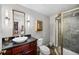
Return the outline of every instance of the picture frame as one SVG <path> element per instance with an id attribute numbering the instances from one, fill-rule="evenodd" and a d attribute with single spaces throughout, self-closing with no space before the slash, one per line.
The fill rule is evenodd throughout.
<path id="1" fill-rule="evenodd" d="M 35 31 L 38 31 L 36 32 L 41 31 L 43 30 L 43 22 L 40 20 L 36 20 L 36 26 L 35 24 L 36 28 L 35 26 Z"/>

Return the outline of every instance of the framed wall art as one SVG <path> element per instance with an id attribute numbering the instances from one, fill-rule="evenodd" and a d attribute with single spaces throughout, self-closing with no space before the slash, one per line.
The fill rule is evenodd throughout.
<path id="1" fill-rule="evenodd" d="M 43 22 L 39 20 L 36 20 L 35 29 L 35 31 L 42 31 L 43 29 Z"/>

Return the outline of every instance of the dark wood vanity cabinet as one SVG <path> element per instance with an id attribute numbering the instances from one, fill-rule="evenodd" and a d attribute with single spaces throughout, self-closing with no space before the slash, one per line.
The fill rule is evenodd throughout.
<path id="1" fill-rule="evenodd" d="M 34 41 L 33 41 L 29 43 L 23 44 L 19 46 L 14 47 L 6 50 L 7 51 L 3 54 L 6 55 L 36 55 L 37 53 L 37 40 L 36 40 Z"/>

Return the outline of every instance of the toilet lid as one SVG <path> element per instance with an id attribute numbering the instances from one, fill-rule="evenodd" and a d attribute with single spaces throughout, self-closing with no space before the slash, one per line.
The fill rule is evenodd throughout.
<path id="1" fill-rule="evenodd" d="M 50 53 L 50 49 L 46 46 L 40 46 L 40 52 L 46 55 L 49 55 Z"/>

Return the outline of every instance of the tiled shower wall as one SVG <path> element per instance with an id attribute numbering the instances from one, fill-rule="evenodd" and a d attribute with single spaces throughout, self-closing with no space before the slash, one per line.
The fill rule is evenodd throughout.
<path id="1" fill-rule="evenodd" d="M 70 16 L 72 17 L 68 17 L 64 18 L 64 48 L 68 49 L 74 52 L 79 53 L 79 16 Z"/>

